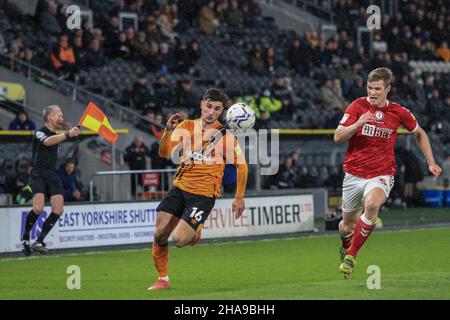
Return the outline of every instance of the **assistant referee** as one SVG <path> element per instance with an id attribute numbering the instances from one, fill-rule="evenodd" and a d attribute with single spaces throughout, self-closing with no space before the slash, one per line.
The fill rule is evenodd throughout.
<path id="1" fill-rule="evenodd" d="M 48 251 L 43 240 L 61 216 L 63 212 L 64 192 L 60 181 L 56 173 L 58 144 L 70 138 L 78 136 L 79 132 L 79 128 L 75 127 L 60 134 L 56 134 L 55 130 L 62 128 L 64 122 L 62 110 L 56 105 L 52 105 L 45 108 L 43 112 L 44 126 L 35 132 L 33 136 L 32 149 L 32 163 L 33 167 L 30 179 L 30 184 L 33 194 L 33 208 L 28 214 L 26 219 L 25 230 L 22 236 L 22 252 L 27 256 L 31 255 L 32 251 L 36 251 L 46 255 Z M 30 232 L 43 210 L 45 201 L 45 194 L 49 197 L 52 211 L 43 224 L 42 230 L 36 242 L 30 247 Z"/>

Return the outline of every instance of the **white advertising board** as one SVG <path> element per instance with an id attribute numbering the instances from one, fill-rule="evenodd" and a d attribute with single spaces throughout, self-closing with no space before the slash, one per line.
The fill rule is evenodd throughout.
<path id="1" fill-rule="evenodd" d="M 157 202 L 129 202 L 121 203 L 66 205 L 64 213 L 45 240 L 48 248 L 78 248 L 98 246 L 133 244 L 152 242 L 155 228 Z M 313 222 L 314 212 L 312 195 L 292 195 L 288 196 L 260 197 L 251 197 L 245 198 L 246 208 L 243 215 L 238 219 L 234 219 L 231 208 L 232 199 L 218 199 L 203 228 L 202 238 L 206 239 L 232 237 L 243 237 L 257 235 L 311 231 L 314 226 Z M 20 237 L 24 229 L 26 217 L 31 207 L 0 208 L 0 252 L 16 252 L 21 250 Z M 38 236 L 44 222 L 50 212 L 50 208 L 46 206 L 31 232 L 32 243 Z"/>

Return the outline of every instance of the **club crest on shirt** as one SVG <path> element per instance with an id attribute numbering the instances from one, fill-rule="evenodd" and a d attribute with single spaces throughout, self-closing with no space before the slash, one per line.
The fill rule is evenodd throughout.
<path id="1" fill-rule="evenodd" d="M 384 119 L 384 113 L 381 111 L 376 111 L 375 114 L 376 119 L 379 123 L 380 122 Z"/>

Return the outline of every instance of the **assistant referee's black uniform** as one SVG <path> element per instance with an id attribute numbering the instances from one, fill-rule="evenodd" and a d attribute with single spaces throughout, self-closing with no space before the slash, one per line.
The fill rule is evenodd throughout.
<path id="1" fill-rule="evenodd" d="M 32 163 L 33 167 L 29 183 L 31 187 L 34 196 L 35 194 L 42 193 L 49 198 L 55 195 L 62 195 L 64 194 L 61 182 L 56 173 L 58 150 L 58 144 L 47 146 L 44 143 L 48 138 L 57 134 L 45 126 L 34 132 L 32 144 Z M 61 214 L 51 212 L 48 216 L 43 225 L 42 230 L 36 242 L 31 247 L 32 249 L 41 253 L 47 253 L 43 240 L 57 222 Z M 36 212 L 32 209 L 27 216 L 25 226 L 25 230 L 22 236 L 22 252 L 27 256 L 31 254 L 30 244 L 29 245 L 30 236 L 30 232 L 41 212 Z M 65 132 L 67 139 L 68 137 L 68 131 Z"/>
<path id="2" fill-rule="evenodd" d="M 63 195 L 64 193 L 60 180 L 56 173 L 58 149 L 59 143 L 51 146 L 45 146 L 43 142 L 48 138 L 57 134 L 46 127 L 43 127 L 36 131 L 33 138 L 32 149 L 33 167 L 30 179 L 30 183 L 32 190 L 34 196 L 37 193 L 43 193 L 49 197 L 49 198 L 54 195 L 59 194 Z"/>

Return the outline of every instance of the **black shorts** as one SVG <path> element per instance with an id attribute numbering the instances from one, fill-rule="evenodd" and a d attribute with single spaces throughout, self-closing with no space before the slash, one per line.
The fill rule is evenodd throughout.
<path id="1" fill-rule="evenodd" d="M 33 192 L 33 196 L 38 193 L 43 193 L 49 198 L 54 195 L 58 194 L 63 195 L 64 193 L 60 179 L 54 171 L 38 170 L 33 170 L 30 177 L 29 183 Z"/>
<path id="2" fill-rule="evenodd" d="M 187 192 L 175 187 L 173 187 L 168 193 L 158 206 L 156 210 L 166 212 L 175 215 L 175 216 L 184 220 L 196 231 L 206 220 L 214 206 L 215 202 L 215 197 L 208 197 L 194 194 Z"/>

